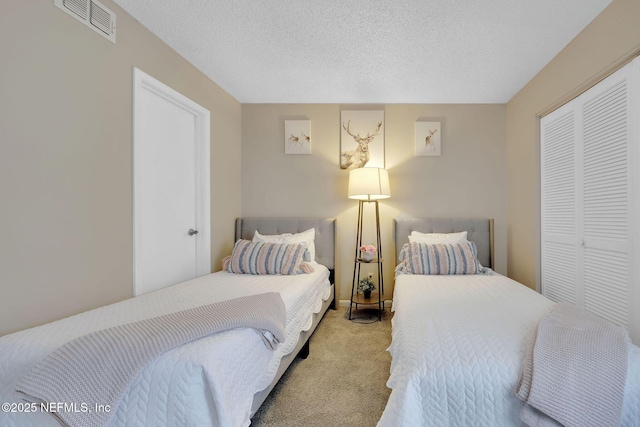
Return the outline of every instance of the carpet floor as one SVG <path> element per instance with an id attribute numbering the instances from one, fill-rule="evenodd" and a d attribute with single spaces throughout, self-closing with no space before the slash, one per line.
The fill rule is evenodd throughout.
<path id="1" fill-rule="evenodd" d="M 295 426 L 345 426 L 364 427 L 375 426 L 380 418 L 391 392 L 386 386 L 392 359 L 386 350 L 391 343 L 391 315 L 388 306 L 381 322 L 377 321 L 377 311 L 368 309 L 358 310 L 352 316 L 352 321 L 348 320 L 348 308 L 341 307 L 337 310 L 328 310 L 310 340 L 310 354 L 306 360 L 296 358 L 252 420 L 251 427 L 272 426 L 284 427 Z"/>

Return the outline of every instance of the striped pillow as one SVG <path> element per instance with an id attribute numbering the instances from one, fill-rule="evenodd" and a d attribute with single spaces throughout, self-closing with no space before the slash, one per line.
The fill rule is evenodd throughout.
<path id="1" fill-rule="evenodd" d="M 273 243 L 253 242 L 246 240 L 238 240 L 235 245 L 226 270 L 232 273 L 243 274 L 266 275 L 293 275 L 303 273 L 301 266 L 303 262 L 303 257 L 306 247 L 302 244 L 285 244 Z"/>
<path id="2" fill-rule="evenodd" d="M 482 272 L 482 267 L 477 260 L 477 248 L 474 242 L 467 241 L 458 243 L 446 244 L 438 244 L 408 243 L 404 245 L 400 253 L 399 258 L 401 262 L 403 272 L 407 274 L 440 275 L 471 274 L 478 274 Z"/>

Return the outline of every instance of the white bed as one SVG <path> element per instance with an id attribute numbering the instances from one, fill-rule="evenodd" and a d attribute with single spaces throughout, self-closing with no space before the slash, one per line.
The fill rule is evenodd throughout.
<path id="1" fill-rule="evenodd" d="M 41 326 L 5 336 L 0 338 L 0 402 L 18 403 L 13 391 L 16 384 L 28 370 L 54 350 L 72 339 L 94 331 L 232 298 L 273 291 L 280 293 L 286 307 L 287 318 L 286 339 L 273 351 L 266 348 L 260 335 L 250 328 L 241 328 L 224 331 L 166 352 L 147 366 L 134 382 L 118 407 L 111 410 L 116 413 L 110 425 L 117 426 L 166 425 L 219 426 L 245 426 L 250 424 L 250 418 L 298 352 L 308 351 L 308 338 L 333 299 L 333 289 L 328 268 L 313 261 L 314 273 L 289 276 L 244 275 L 219 272 Z M 0 426 L 59 426 L 54 417 L 46 413 L 0 412 Z M 323 258 L 334 255 L 326 252 L 333 244 L 333 220 L 322 220 L 331 230 L 322 229 L 327 242 L 319 241 Z M 270 224 L 276 220 L 260 219 L 259 224 Z M 287 220 L 288 226 L 297 227 L 295 221 Z M 308 226 L 310 219 L 302 222 L 301 227 Z"/>
<path id="2" fill-rule="evenodd" d="M 521 426 L 519 418 L 522 403 L 515 395 L 528 346 L 538 323 L 553 305 L 551 301 L 532 290 L 502 275 L 400 275 L 396 278 L 393 300 L 392 343 L 389 349 L 392 356 L 391 374 L 387 384 L 393 391 L 378 426 Z M 470 230 L 469 240 L 478 240 L 478 254 L 486 265 L 491 265 L 491 225 L 486 221 L 455 220 L 433 221 L 425 219 L 412 219 L 395 226 L 397 251 L 402 247 L 411 231 L 450 233 L 455 231 Z M 633 347 L 628 356 L 636 361 L 628 369 L 622 425 L 634 426 L 640 417 L 640 349 Z"/>

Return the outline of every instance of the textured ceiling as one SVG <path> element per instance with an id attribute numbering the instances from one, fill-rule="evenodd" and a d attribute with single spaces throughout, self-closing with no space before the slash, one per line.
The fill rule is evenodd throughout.
<path id="1" fill-rule="evenodd" d="M 114 0 L 124 9 L 239 101 L 243 103 L 506 103 L 514 95 L 609 4 L 611 0 L 332 0 L 317 1 L 304 0 Z"/>

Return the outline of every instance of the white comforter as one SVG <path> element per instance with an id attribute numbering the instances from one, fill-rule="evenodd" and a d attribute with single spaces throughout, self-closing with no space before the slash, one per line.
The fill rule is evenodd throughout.
<path id="1" fill-rule="evenodd" d="M 268 350 L 255 330 L 248 328 L 228 330 L 168 351 L 146 367 L 134 383 L 115 412 L 111 426 L 157 426 L 179 425 L 202 426 L 247 426 L 254 394 L 266 388 L 275 377 L 281 358 L 291 352 L 296 345 L 299 333 L 311 327 L 313 313 L 320 311 L 322 304 L 331 294 L 326 267 L 313 263 L 315 272 L 309 275 L 287 276 L 261 276 L 241 275 L 219 272 L 48 324 L 9 335 L 0 338 L 0 403 L 18 402 L 13 393 L 15 385 L 30 368 L 59 346 L 79 336 L 101 329 L 228 299 L 271 291 L 280 292 L 287 310 L 286 340 L 274 351 Z M 39 412 L 33 413 L 7 412 L 0 412 L 0 426 L 59 426 L 58 422 L 49 414 Z M 95 402 L 85 402 L 93 410 Z"/>
<path id="2" fill-rule="evenodd" d="M 522 405 L 514 394 L 521 373 L 528 342 L 533 336 L 537 324 L 554 303 L 519 283 L 500 275 L 446 276 L 425 276 L 399 275 L 396 281 L 393 300 L 392 343 L 389 349 L 392 356 L 391 374 L 387 384 L 393 391 L 378 426 L 520 426 L 519 415 Z M 640 350 L 633 346 L 628 373 L 622 425 L 635 426 L 640 416 Z"/>

